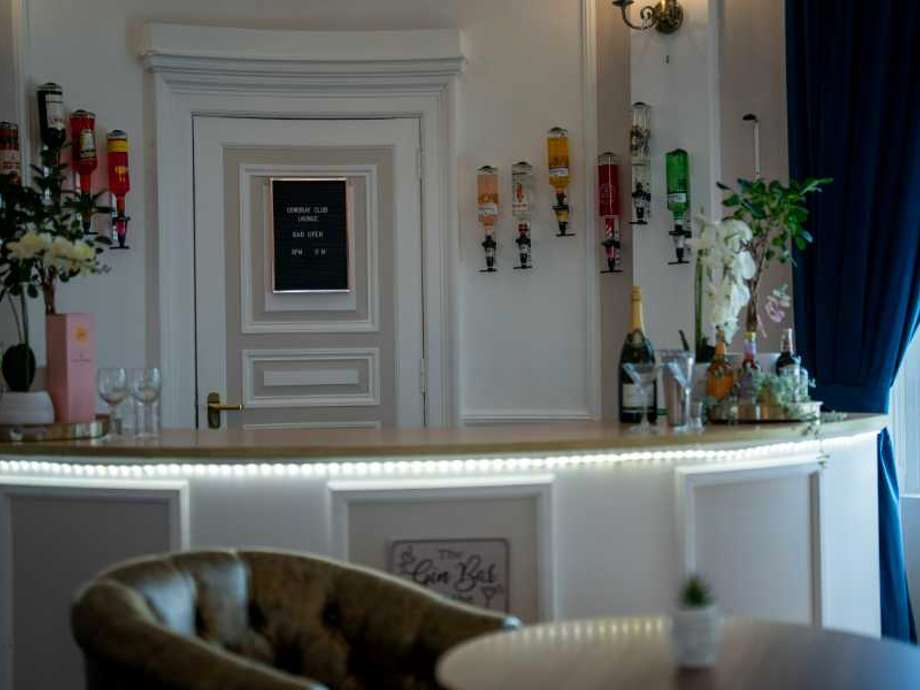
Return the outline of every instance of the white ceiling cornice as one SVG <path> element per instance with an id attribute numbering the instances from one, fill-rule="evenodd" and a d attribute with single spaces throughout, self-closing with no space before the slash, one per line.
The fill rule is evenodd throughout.
<path id="1" fill-rule="evenodd" d="M 351 83 L 395 83 L 442 84 L 462 71 L 465 62 L 460 31 L 455 30 L 371 31 L 366 32 L 342 31 L 329 32 L 251 29 L 152 23 L 146 25 L 139 54 L 147 69 L 177 83 L 209 85 L 250 82 L 268 88 L 275 88 L 286 83 L 326 83 L 347 86 Z"/>

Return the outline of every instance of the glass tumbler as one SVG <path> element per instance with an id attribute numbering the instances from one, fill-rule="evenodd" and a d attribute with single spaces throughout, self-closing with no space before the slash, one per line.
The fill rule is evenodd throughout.
<path id="1" fill-rule="evenodd" d="M 132 371 L 130 391 L 134 402 L 135 436 L 142 438 L 156 437 L 160 431 L 160 422 L 159 399 L 161 388 L 161 381 L 159 368 L 155 368 L 137 369 Z"/>

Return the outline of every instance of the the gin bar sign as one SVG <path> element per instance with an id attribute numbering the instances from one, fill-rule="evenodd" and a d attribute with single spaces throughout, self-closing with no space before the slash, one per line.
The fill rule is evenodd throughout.
<path id="1" fill-rule="evenodd" d="M 504 539 L 415 539 L 393 541 L 389 544 L 388 563 L 388 572 L 435 591 L 442 595 L 455 600 L 492 610 L 509 612 L 509 542 Z"/>
<path id="2" fill-rule="evenodd" d="M 271 178 L 271 223 L 273 235 L 273 291 L 277 293 L 306 292 L 336 292 L 349 290 L 349 238 L 348 185 L 346 179 L 314 178 Z"/>

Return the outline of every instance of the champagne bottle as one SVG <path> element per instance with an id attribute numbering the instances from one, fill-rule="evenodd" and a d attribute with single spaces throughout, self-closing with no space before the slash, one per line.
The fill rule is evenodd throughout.
<path id="1" fill-rule="evenodd" d="M 784 330 L 782 339 L 781 354 L 776 363 L 776 373 L 781 376 L 786 374 L 794 376 L 796 380 L 799 378 L 801 366 L 799 357 L 795 355 L 793 329 L 789 328 Z"/>
<path id="2" fill-rule="evenodd" d="M 657 386 L 652 386 L 651 400 L 644 400 L 641 388 L 632 381 L 622 365 L 629 363 L 642 364 L 653 364 L 655 360 L 655 353 L 651 342 L 645 333 L 641 289 L 637 286 L 633 286 L 631 296 L 631 321 L 630 328 L 621 352 L 619 372 L 619 417 L 622 424 L 639 424 L 643 414 L 647 414 L 650 423 L 654 424 L 657 419 Z"/>

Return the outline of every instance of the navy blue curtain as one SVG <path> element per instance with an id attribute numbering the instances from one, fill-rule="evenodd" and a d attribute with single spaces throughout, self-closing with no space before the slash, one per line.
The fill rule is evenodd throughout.
<path id="1" fill-rule="evenodd" d="M 806 365 L 818 381 L 817 399 L 825 400 L 828 410 L 886 413 L 891 386 L 920 319 L 920 4 L 915 0 L 786 0 L 790 171 L 793 178 L 832 177 L 834 182 L 810 201 L 811 215 L 807 226 L 816 239 L 814 245 L 798 256 L 794 280 L 798 342 Z M 878 439 L 882 634 L 888 637 L 917 641 L 905 573 L 897 478 L 890 436 L 886 429 Z"/>

